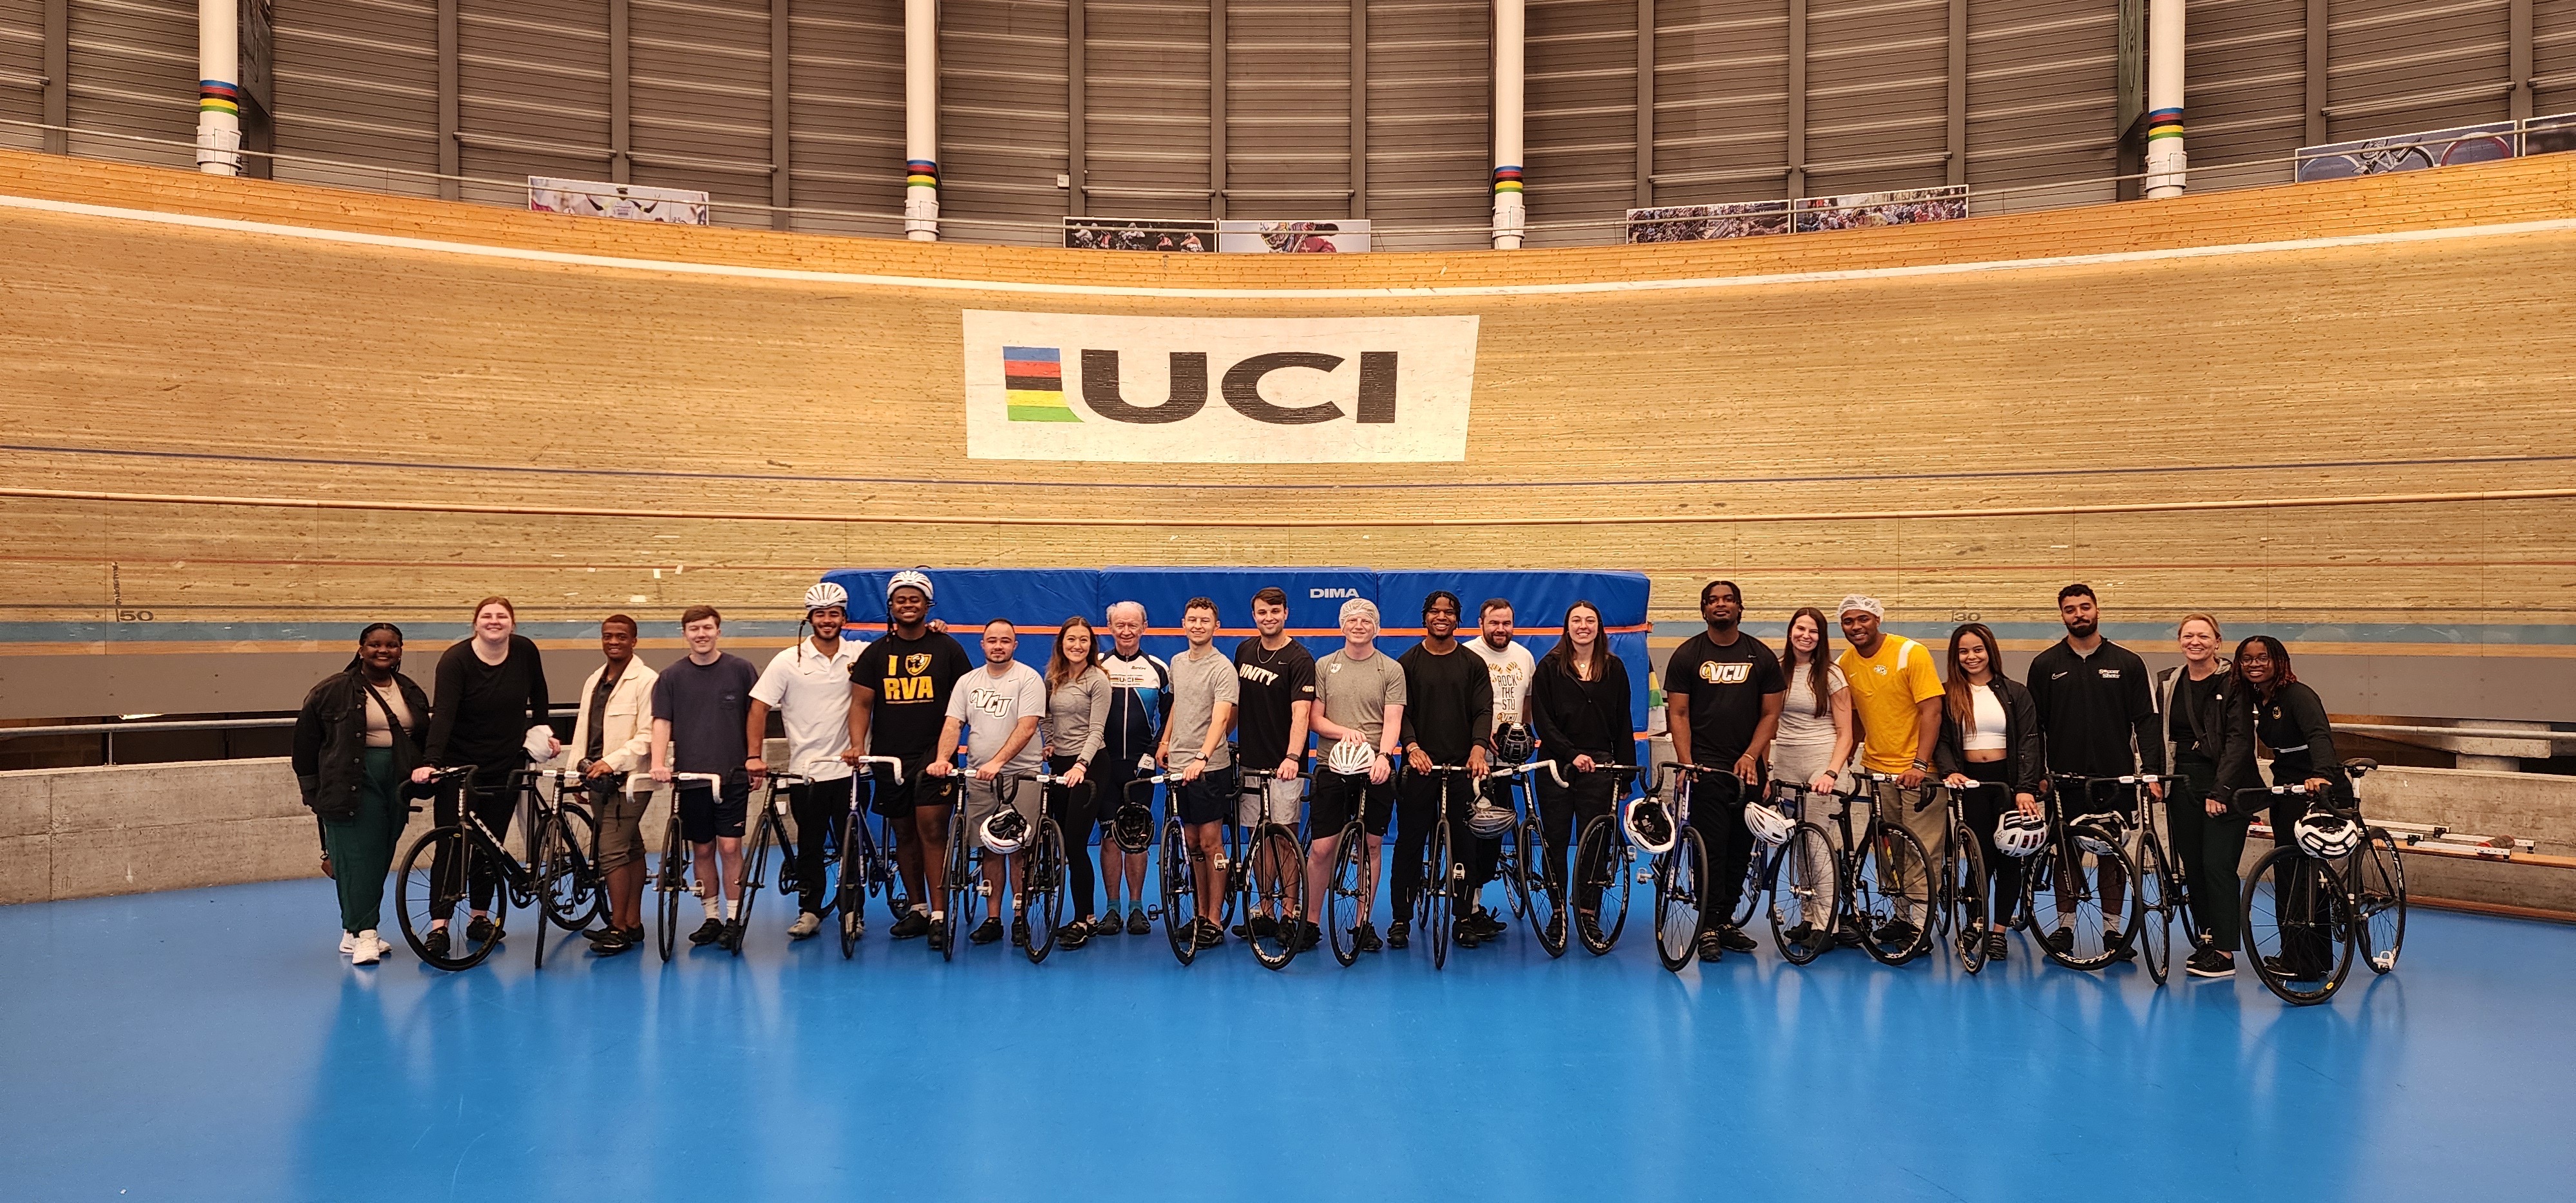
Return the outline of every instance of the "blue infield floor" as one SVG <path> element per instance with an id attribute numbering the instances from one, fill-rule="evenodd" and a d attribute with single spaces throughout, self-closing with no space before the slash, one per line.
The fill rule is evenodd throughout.
<path id="1" fill-rule="evenodd" d="M 598 961 L 562 935 L 540 973 L 521 934 L 482 968 L 453 976 L 423 967 L 404 947 L 370 970 L 338 958 L 329 883 L 312 881 L 0 908 L 0 1196 L 14 1200 L 769 1199 L 2087 1199 L 2567 1199 L 2576 1189 L 2576 928 L 2417 910 L 2396 975 L 2357 974 L 2330 1006 L 2287 1009 L 2250 977 L 2156 987 L 2133 965 L 2099 976 L 2035 964 L 2027 944 L 1974 980 L 1945 960 L 1888 970 L 1847 949 L 1799 970 L 1764 952 L 1667 974 L 1635 919 L 1614 954 L 1550 960 L 1522 928 L 1433 972 L 1425 949 L 1369 955 L 1347 971 L 1319 951 L 1274 974 L 1235 942 L 1182 969 L 1159 936 L 1105 938 L 1034 967 L 1005 945 L 961 949 L 956 963 L 872 929 L 853 962 L 827 937 L 790 947 L 772 897 L 739 961 L 715 948 Z"/>

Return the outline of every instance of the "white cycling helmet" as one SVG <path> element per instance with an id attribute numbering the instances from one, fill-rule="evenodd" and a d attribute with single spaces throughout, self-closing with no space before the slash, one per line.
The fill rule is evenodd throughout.
<path id="1" fill-rule="evenodd" d="M 2037 854 L 2049 842 L 2046 821 L 2038 816 L 2026 814 L 2017 809 L 2002 815 L 1995 834 L 1995 841 L 1998 851 L 2007 856 L 2019 859 Z"/>
<path id="2" fill-rule="evenodd" d="M 1643 852 L 1657 855 L 1670 850 L 1675 842 L 1676 832 L 1661 800 L 1648 794 L 1629 803 L 1623 821 L 1624 829 L 1630 842 Z"/>
<path id="3" fill-rule="evenodd" d="M 824 609 L 838 607 L 846 609 L 849 598 L 846 590 L 839 584 L 827 581 L 812 585 L 803 595 L 803 607 L 807 614 Z"/>
<path id="4" fill-rule="evenodd" d="M 1346 739 L 1334 743 L 1327 753 L 1326 764 L 1330 771 L 1344 775 L 1365 775 L 1373 771 L 1378 751 L 1365 740 Z"/>
<path id="5" fill-rule="evenodd" d="M 2351 855 L 2361 842 L 2363 834 L 2361 826 L 2343 812 L 2327 809 L 2309 811 L 2293 826 L 2296 844 L 2309 856 L 2325 859 L 2338 859 Z"/>
<path id="6" fill-rule="evenodd" d="M 1517 821 L 1517 815 L 1512 808 L 1498 803 L 1489 796 L 1480 795 L 1471 803 L 1467 817 L 1467 826 L 1474 835 L 1481 838 L 1496 838 L 1511 832 Z"/>
<path id="7" fill-rule="evenodd" d="M 1744 808 L 1744 823 L 1754 838 L 1766 846 L 1778 847 L 1786 843 L 1794 831 L 1795 823 L 1784 814 L 1766 801 L 1751 801 Z"/>
<path id="8" fill-rule="evenodd" d="M 2126 817 L 2116 812 L 2100 812 L 2077 817 L 2069 826 L 2081 848 L 2096 855 L 2107 855 L 2125 843 L 2129 826 Z"/>
<path id="9" fill-rule="evenodd" d="M 935 601 L 932 584 L 926 574 L 916 570 L 905 570 L 893 574 L 886 587 L 886 597 L 889 602 L 895 590 L 908 586 L 916 588 L 923 593 L 925 602 Z"/>
<path id="10" fill-rule="evenodd" d="M 1013 806 L 1004 805 L 981 823 L 978 836 L 987 852 L 1006 856 L 1014 854 L 1021 850 L 1030 834 L 1028 822 Z"/>

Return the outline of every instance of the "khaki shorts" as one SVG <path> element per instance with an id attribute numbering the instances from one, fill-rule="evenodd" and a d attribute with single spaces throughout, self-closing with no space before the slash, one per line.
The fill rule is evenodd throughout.
<path id="1" fill-rule="evenodd" d="M 968 777 L 963 784 L 966 791 L 965 817 L 970 837 L 980 845 L 983 822 L 1000 811 L 1002 780 L 982 781 Z M 1011 800 L 1012 806 L 1029 824 L 1032 839 L 1039 822 L 1044 791 L 1034 782 L 1018 781 Z"/>
<path id="2" fill-rule="evenodd" d="M 1265 821 L 1283 826 L 1294 832 L 1302 816 L 1305 783 L 1302 779 L 1268 780 L 1260 792 L 1244 791 L 1238 804 L 1237 824 L 1248 827 Z"/>
<path id="3" fill-rule="evenodd" d="M 596 862 L 599 870 L 604 873 L 631 864 L 642 863 L 646 853 L 640 826 L 650 795 L 605 792 L 594 796 L 597 809 L 595 817 L 598 825 Z"/>

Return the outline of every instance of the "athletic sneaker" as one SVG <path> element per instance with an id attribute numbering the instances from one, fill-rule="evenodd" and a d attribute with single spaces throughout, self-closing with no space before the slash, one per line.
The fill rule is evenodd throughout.
<path id="1" fill-rule="evenodd" d="M 1900 948 L 1910 947 L 1919 934 L 1919 929 L 1912 924 L 1902 920 L 1895 920 L 1878 928 L 1875 934 L 1880 945 Z"/>
<path id="2" fill-rule="evenodd" d="M 1319 925 L 1301 920 L 1297 922 L 1294 940 L 1296 949 L 1301 952 L 1315 948 L 1322 939 L 1322 932 Z"/>
<path id="3" fill-rule="evenodd" d="M 1404 949 L 1409 947 L 1410 924 L 1405 920 L 1396 920 L 1389 924 L 1384 937 L 1386 946 L 1395 949 Z"/>
<path id="4" fill-rule="evenodd" d="M 1142 936 L 1151 934 L 1152 928 L 1144 908 L 1140 907 L 1130 912 L 1126 925 L 1126 934 Z"/>
<path id="5" fill-rule="evenodd" d="M 997 917 L 988 917 L 968 935 L 970 942 L 979 945 L 989 944 L 1001 940 L 1003 933 L 1003 926 Z"/>
<path id="6" fill-rule="evenodd" d="M 1812 925 L 1802 922 L 1785 929 L 1782 933 L 1783 939 L 1794 943 L 1811 942 L 1817 934 Z"/>
<path id="7" fill-rule="evenodd" d="M 1225 943 L 1225 935 L 1217 923 L 1203 919 L 1199 919 L 1193 923 L 1192 938 L 1199 949 L 1209 949 L 1221 946 Z"/>
<path id="8" fill-rule="evenodd" d="M 444 959 L 449 954 L 450 942 L 448 930 L 445 926 L 431 929 L 423 941 L 425 958 L 432 960 Z"/>
<path id="9" fill-rule="evenodd" d="M 1479 941 L 1488 940 L 1501 935 L 1508 930 L 1509 924 L 1493 912 L 1479 906 L 1470 917 L 1470 922 L 1480 932 Z"/>
<path id="10" fill-rule="evenodd" d="M 1451 934 L 1453 943 L 1460 948 L 1470 948 L 1478 946 L 1482 939 L 1477 928 L 1469 918 L 1462 917 L 1453 921 Z"/>
<path id="11" fill-rule="evenodd" d="M 2007 959 L 2008 942 L 2005 933 L 2001 931 L 1995 931 L 1988 934 L 1987 957 L 1988 962 L 2000 963 Z"/>
<path id="12" fill-rule="evenodd" d="M 2234 976 L 2234 962 L 2232 956 L 2205 947 L 2194 952 L 2185 964 L 2186 972 L 2191 976 L 2216 979 L 2230 978 Z"/>
<path id="13" fill-rule="evenodd" d="M 741 920 L 726 921 L 717 946 L 728 952 L 738 951 L 741 946 L 744 934 L 744 928 Z"/>
<path id="14" fill-rule="evenodd" d="M 691 944 L 701 946 L 715 942 L 725 935 L 726 925 L 720 918 L 709 917 L 688 937 Z"/>
<path id="15" fill-rule="evenodd" d="M 1722 959 L 1726 946 L 1720 934 L 1713 931 L 1699 933 L 1697 941 L 1697 951 L 1700 958 L 1707 962 L 1716 962 Z"/>
<path id="16" fill-rule="evenodd" d="M 808 911 L 801 913 L 787 931 L 792 940 L 801 940 L 810 938 L 818 933 L 822 924 L 822 917 L 816 913 Z"/>
<path id="17" fill-rule="evenodd" d="M 2104 934 L 2105 946 L 2111 949 L 2111 959 L 2115 961 L 2127 961 L 2134 960 L 2137 954 L 2134 945 L 2121 944 L 2122 935 L 2119 929 L 2106 926 Z"/>
<path id="18" fill-rule="evenodd" d="M 1015 948 L 1024 949 L 1029 948 L 1031 937 L 1031 928 L 1025 917 L 1014 917 L 1011 930 L 1012 943 Z"/>
<path id="19" fill-rule="evenodd" d="M 1078 919 L 1058 927 L 1055 932 L 1055 938 L 1058 946 L 1067 949 L 1081 948 L 1087 941 L 1092 930 L 1091 924 L 1086 920 Z"/>
<path id="20" fill-rule="evenodd" d="M 935 949 L 946 946 L 949 942 L 947 920 L 943 916 L 928 919 L 926 931 L 929 946 Z"/>
<path id="21" fill-rule="evenodd" d="M 1356 951 L 1372 953 L 1382 951 L 1384 946 L 1372 922 L 1364 921 L 1353 932 Z"/>
<path id="22" fill-rule="evenodd" d="M 339 941 L 338 948 L 339 953 L 344 956 L 353 955 L 357 947 L 357 933 L 344 931 Z"/>
<path id="23" fill-rule="evenodd" d="M 467 930 L 467 938 L 469 942 L 479 944 L 488 942 L 496 938 L 496 927 L 488 916 L 477 915 L 471 918 Z"/>
<path id="24" fill-rule="evenodd" d="M 2061 955 L 2071 955 L 2074 939 L 2071 928 L 2059 928 L 2044 939 L 2048 948 Z"/>
<path id="25" fill-rule="evenodd" d="M 1275 938 L 1279 933 L 1281 920 L 1266 914 L 1255 914 L 1249 924 L 1253 937 L 1261 939 Z"/>
<path id="26" fill-rule="evenodd" d="M 1089 921 L 1091 934 L 1095 936 L 1117 935 L 1123 933 L 1124 925 L 1116 909 L 1112 909 Z"/>
<path id="27" fill-rule="evenodd" d="M 1725 950 L 1740 953 L 1753 953 L 1758 946 L 1755 940 L 1739 928 L 1731 926 L 1722 926 L 1718 932 L 1718 937 Z"/>
<path id="28" fill-rule="evenodd" d="M 384 953 L 389 950 L 389 945 L 378 938 L 377 932 L 371 929 L 356 934 L 352 955 L 352 965 L 372 965 L 378 963 Z"/>
<path id="29" fill-rule="evenodd" d="M 926 913 L 915 911 L 906 911 L 892 926 L 889 933 L 891 938 L 901 940 L 921 937 L 929 933 L 932 924 Z"/>
<path id="30" fill-rule="evenodd" d="M 595 944 L 614 939 L 621 934 L 612 924 L 600 927 L 585 929 L 579 933 L 582 937 Z"/>
<path id="31" fill-rule="evenodd" d="M 608 938 L 592 942 L 591 949 L 593 955 L 604 958 L 619 955 L 641 945 L 641 939 L 627 939 L 620 933 L 612 932 Z"/>

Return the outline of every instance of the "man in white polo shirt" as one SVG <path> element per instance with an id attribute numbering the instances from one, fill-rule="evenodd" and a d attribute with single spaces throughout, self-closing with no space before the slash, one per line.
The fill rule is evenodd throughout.
<path id="1" fill-rule="evenodd" d="M 854 773 L 839 757 L 848 748 L 849 668 L 867 644 L 863 640 L 842 640 L 848 596 L 842 586 L 825 581 L 810 588 L 802 601 L 814 634 L 775 654 L 752 690 L 746 728 L 755 779 L 769 771 L 762 757 L 769 714 L 775 709 L 781 716 L 789 752 L 782 771 L 811 778 L 807 783 L 788 787 L 796 835 L 792 859 L 799 884 L 799 914 L 788 930 L 792 939 L 808 939 L 820 930 L 826 889 L 825 834 L 846 822 L 853 797 Z"/>

